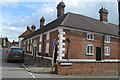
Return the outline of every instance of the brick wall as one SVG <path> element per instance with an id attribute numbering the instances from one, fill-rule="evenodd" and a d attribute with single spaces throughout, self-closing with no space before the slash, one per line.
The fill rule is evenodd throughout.
<path id="1" fill-rule="evenodd" d="M 118 63 L 103 62 L 83 62 L 85 63 L 81 62 L 74 62 L 72 66 L 64 66 L 60 65 L 60 61 L 59 63 L 58 61 L 56 71 L 59 75 L 68 75 L 73 74 L 88 75 L 118 75 L 119 71 L 118 70 L 119 65 L 118 67 Z"/>
<path id="2" fill-rule="evenodd" d="M 110 56 L 105 56 L 105 54 L 102 54 L 103 58 L 108 59 L 118 59 L 119 47 L 119 45 L 118 38 L 111 37 L 111 42 L 109 43 L 105 43 L 104 41 L 104 37 L 103 35 L 95 34 L 94 35 L 94 40 L 88 40 L 86 39 L 87 33 L 83 32 L 70 30 L 64 29 L 65 33 L 66 31 L 65 39 L 70 38 L 71 40 L 70 44 L 69 45 L 69 51 L 70 49 L 69 53 L 70 52 L 69 54 L 69 58 L 74 59 L 96 59 L 96 47 L 101 47 L 102 51 L 102 53 L 105 53 L 103 49 L 107 46 L 110 47 L 111 51 L 110 52 Z M 94 55 L 90 56 L 89 57 L 86 53 L 86 45 L 88 44 L 92 44 L 94 47 Z M 67 43 L 68 45 L 67 41 L 63 41 L 66 43 L 65 48 L 66 48 L 64 60 L 67 56 L 66 56 L 67 54 Z"/>

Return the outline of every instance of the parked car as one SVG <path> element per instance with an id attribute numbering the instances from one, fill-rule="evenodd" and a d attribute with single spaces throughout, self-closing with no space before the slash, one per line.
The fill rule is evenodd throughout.
<path id="1" fill-rule="evenodd" d="M 19 61 L 24 62 L 24 52 L 22 48 L 17 47 L 13 46 L 13 48 L 12 46 L 8 52 L 7 61 L 7 62 L 14 61 Z"/>

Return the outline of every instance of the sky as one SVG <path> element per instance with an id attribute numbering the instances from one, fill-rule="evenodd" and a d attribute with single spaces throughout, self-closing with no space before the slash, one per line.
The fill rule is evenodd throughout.
<path id="1" fill-rule="evenodd" d="M 52 21 L 57 18 L 57 11 L 56 7 L 58 3 L 62 1 L 62 0 L 28 0 L 30 1 L 24 0 L 2 0 L 0 3 L 0 37 L 8 37 L 9 41 L 11 41 L 12 43 L 13 40 L 18 41 L 18 36 L 23 33 L 26 29 L 27 26 L 30 26 L 35 25 L 37 28 L 38 29 L 40 25 L 39 23 L 40 18 L 43 17 L 45 18 L 45 24 L 46 24 Z M 63 0 L 63 2 L 64 2 L 66 6 L 65 9 L 65 13 L 70 12 L 83 15 L 94 18 L 95 19 L 99 20 L 99 13 L 98 13 L 100 8 L 105 7 L 109 12 L 108 19 L 109 17 L 108 22 L 118 25 L 118 9 L 117 0 Z"/>

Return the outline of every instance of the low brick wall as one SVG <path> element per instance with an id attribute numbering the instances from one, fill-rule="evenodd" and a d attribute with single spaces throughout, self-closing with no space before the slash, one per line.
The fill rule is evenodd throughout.
<path id="1" fill-rule="evenodd" d="M 36 62 L 42 66 L 47 67 L 51 67 L 52 66 L 51 61 L 51 60 L 40 57 L 36 57 L 36 60 L 35 58 L 34 60 L 32 55 L 26 55 L 26 57 Z"/>
<path id="2" fill-rule="evenodd" d="M 47 67 L 51 67 L 52 66 L 51 61 L 51 60 L 43 58 L 41 58 L 37 57 L 36 60 L 36 61 L 42 65 Z"/>
<path id="3" fill-rule="evenodd" d="M 118 75 L 119 72 L 118 69 L 119 68 L 118 63 L 114 62 L 115 63 L 111 62 L 74 62 L 73 64 L 73 61 L 71 67 L 70 65 L 64 66 L 66 65 L 60 65 L 60 62 L 58 62 L 56 66 L 56 72 L 60 75 L 67 75 L 74 74 L 89 75 L 95 75 L 93 74 L 98 75 Z"/>

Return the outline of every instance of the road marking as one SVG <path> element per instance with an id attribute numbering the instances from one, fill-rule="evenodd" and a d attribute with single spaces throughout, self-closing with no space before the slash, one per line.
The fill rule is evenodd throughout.
<path id="1" fill-rule="evenodd" d="M 30 71 L 24 64 L 22 64 L 23 66 L 34 79 L 35 77 Z"/>

